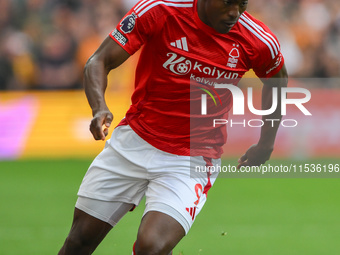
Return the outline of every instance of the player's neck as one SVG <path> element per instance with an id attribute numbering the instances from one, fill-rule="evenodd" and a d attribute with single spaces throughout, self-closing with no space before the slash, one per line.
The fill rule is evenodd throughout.
<path id="1" fill-rule="evenodd" d="M 205 0 L 197 0 L 197 5 L 196 7 L 198 16 L 200 20 L 204 23 L 209 26 L 209 24 L 208 20 L 206 16 L 204 5 L 205 5 Z"/>

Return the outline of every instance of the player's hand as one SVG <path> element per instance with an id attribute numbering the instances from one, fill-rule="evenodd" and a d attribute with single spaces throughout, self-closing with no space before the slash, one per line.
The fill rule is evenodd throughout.
<path id="1" fill-rule="evenodd" d="M 90 125 L 90 130 L 95 140 L 105 140 L 105 138 L 108 134 L 108 131 L 110 126 L 113 119 L 113 117 L 112 113 L 108 110 L 105 110 L 95 113 Z"/>
<path id="2" fill-rule="evenodd" d="M 239 169 L 243 166 L 259 166 L 267 161 L 270 157 L 273 150 L 273 149 L 264 148 L 256 144 L 250 147 L 245 154 L 238 159 L 238 163 L 237 169 Z"/>

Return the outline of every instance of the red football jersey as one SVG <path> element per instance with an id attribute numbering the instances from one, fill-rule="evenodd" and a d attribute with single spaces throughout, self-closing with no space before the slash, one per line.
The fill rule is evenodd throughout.
<path id="1" fill-rule="evenodd" d="M 222 82 L 236 85 L 245 72 L 252 68 L 259 77 L 268 78 L 276 74 L 283 67 L 284 60 L 280 51 L 280 46 L 276 37 L 263 23 L 255 19 L 245 11 L 229 33 L 221 34 L 205 24 L 199 19 L 196 8 L 198 0 L 142 0 L 133 7 L 109 35 L 131 55 L 143 46 L 136 72 L 135 90 L 132 96 L 132 104 L 121 124 L 129 124 L 137 134 L 152 145 L 161 150 L 178 155 L 198 155 L 215 158 L 221 157 L 222 151 L 222 146 L 226 141 L 227 133 L 225 124 L 213 127 L 212 123 L 213 119 L 226 119 L 232 104 L 232 98 L 229 90 L 220 91 L 214 88 L 214 83 Z M 201 94 L 210 92 L 212 97 L 208 99 L 209 108 L 215 105 L 215 112 L 205 115 L 201 114 Z"/>

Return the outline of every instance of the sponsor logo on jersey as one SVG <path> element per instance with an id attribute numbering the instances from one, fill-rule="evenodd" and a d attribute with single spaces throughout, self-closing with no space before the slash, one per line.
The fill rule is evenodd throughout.
<path id="1" fill-rule="evenodd" d="M 191 71 L 192 67 L 192 62 L 184 57 L 183 56 L 177 57 L 179 56 L 175 53 L 169 53 L 166 55 L 171 57 L 163 64 L 163 66 L 164 68 L 169 70 L 178 75 L 185 75 L 189 73 Z"/>
<path id="2" fill-rule="evenodd" d="M 227 66 L 231 68 L 236 68 L 240 54 L 238 49 L 239 45 L 233 44 L 233 46 L 234 48 L 230 51 Z"/>
<path id="3" fill-rule="evenodd" d="M 125 33 L 130 33 L 134 28 L 136 21 L 136 19 L 137 17 L 135 13 L 131 13 L 133 14 L 126 16 L 124 20 L 120 23 L 121 27 L 120 26 L 121 31 L 123 31 Z"/>
<path id="4" fill-rule="evenodd" d="M 167 54 L 169 58 L 163 65 L 164 68 L 178 75 L 186 75 L 192 72 L 196 72 L 190 74 L 190 79 L 194 80 L 201 83 L 213 85 L 212 82 L 207 79 L 208 78 L 223 79 L 221 78 L 228 79 L 237 79 L 239 76 L 239 74 L 235 72 L 229 72 L 225 70 L 212 66 L 207 66 L 202 63 L 198 61 L 194 62 L 184 57 L 172 52 Z M 201 72 L 206 77 L 200 77 L 198 76 Z"/>
<path id="5" fill-rule="evenodd" d="M 174 41 L 176 42 L 171 42 L 170 45 L 176 48 L 181 49 L 188 52 L 189 51 L 187 42 L 187 38 L 186 37 L 182 37 L 181 39 Z"/>
<path id="6" fill-rule="evenodd" d="M 116 29 L 110 34 L 123 46 L 125 46 L 125 45 L 128 41 L 128 40 L 121 32 Z"/>

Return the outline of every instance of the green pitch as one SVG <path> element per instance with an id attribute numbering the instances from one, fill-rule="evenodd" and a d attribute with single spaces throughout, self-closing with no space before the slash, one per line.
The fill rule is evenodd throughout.
<path id="1" fill-rule="evenodd" d="M 207 203 L 190 232 L 174 250 L 174 255 L 218 255 L 222 254 L 241 255 L 318 255 L 322 254 L 333 255 L 340 254 L 339 238 L 340 234 L 340 179 L 285 178 L 239 178 L 229 179 L 223 178 L 217 180 L 213 189 L 209 191 Z M 78 187 L 91 160 L 24 160 L 26 161 L 0 162 L 0 255 L 38 255 L 57 254 L 69 230 Z M 140 205 L 134 212 L 128 214 L 107 237 L 95 253 L 96 255 L 130 254 L 133 245 L 144 206 Z M 316 163 L 340 163 L 334 160 L 312 160 Z M 270 164 L 280 164 L 283 162 L 270 160 Z"/>

